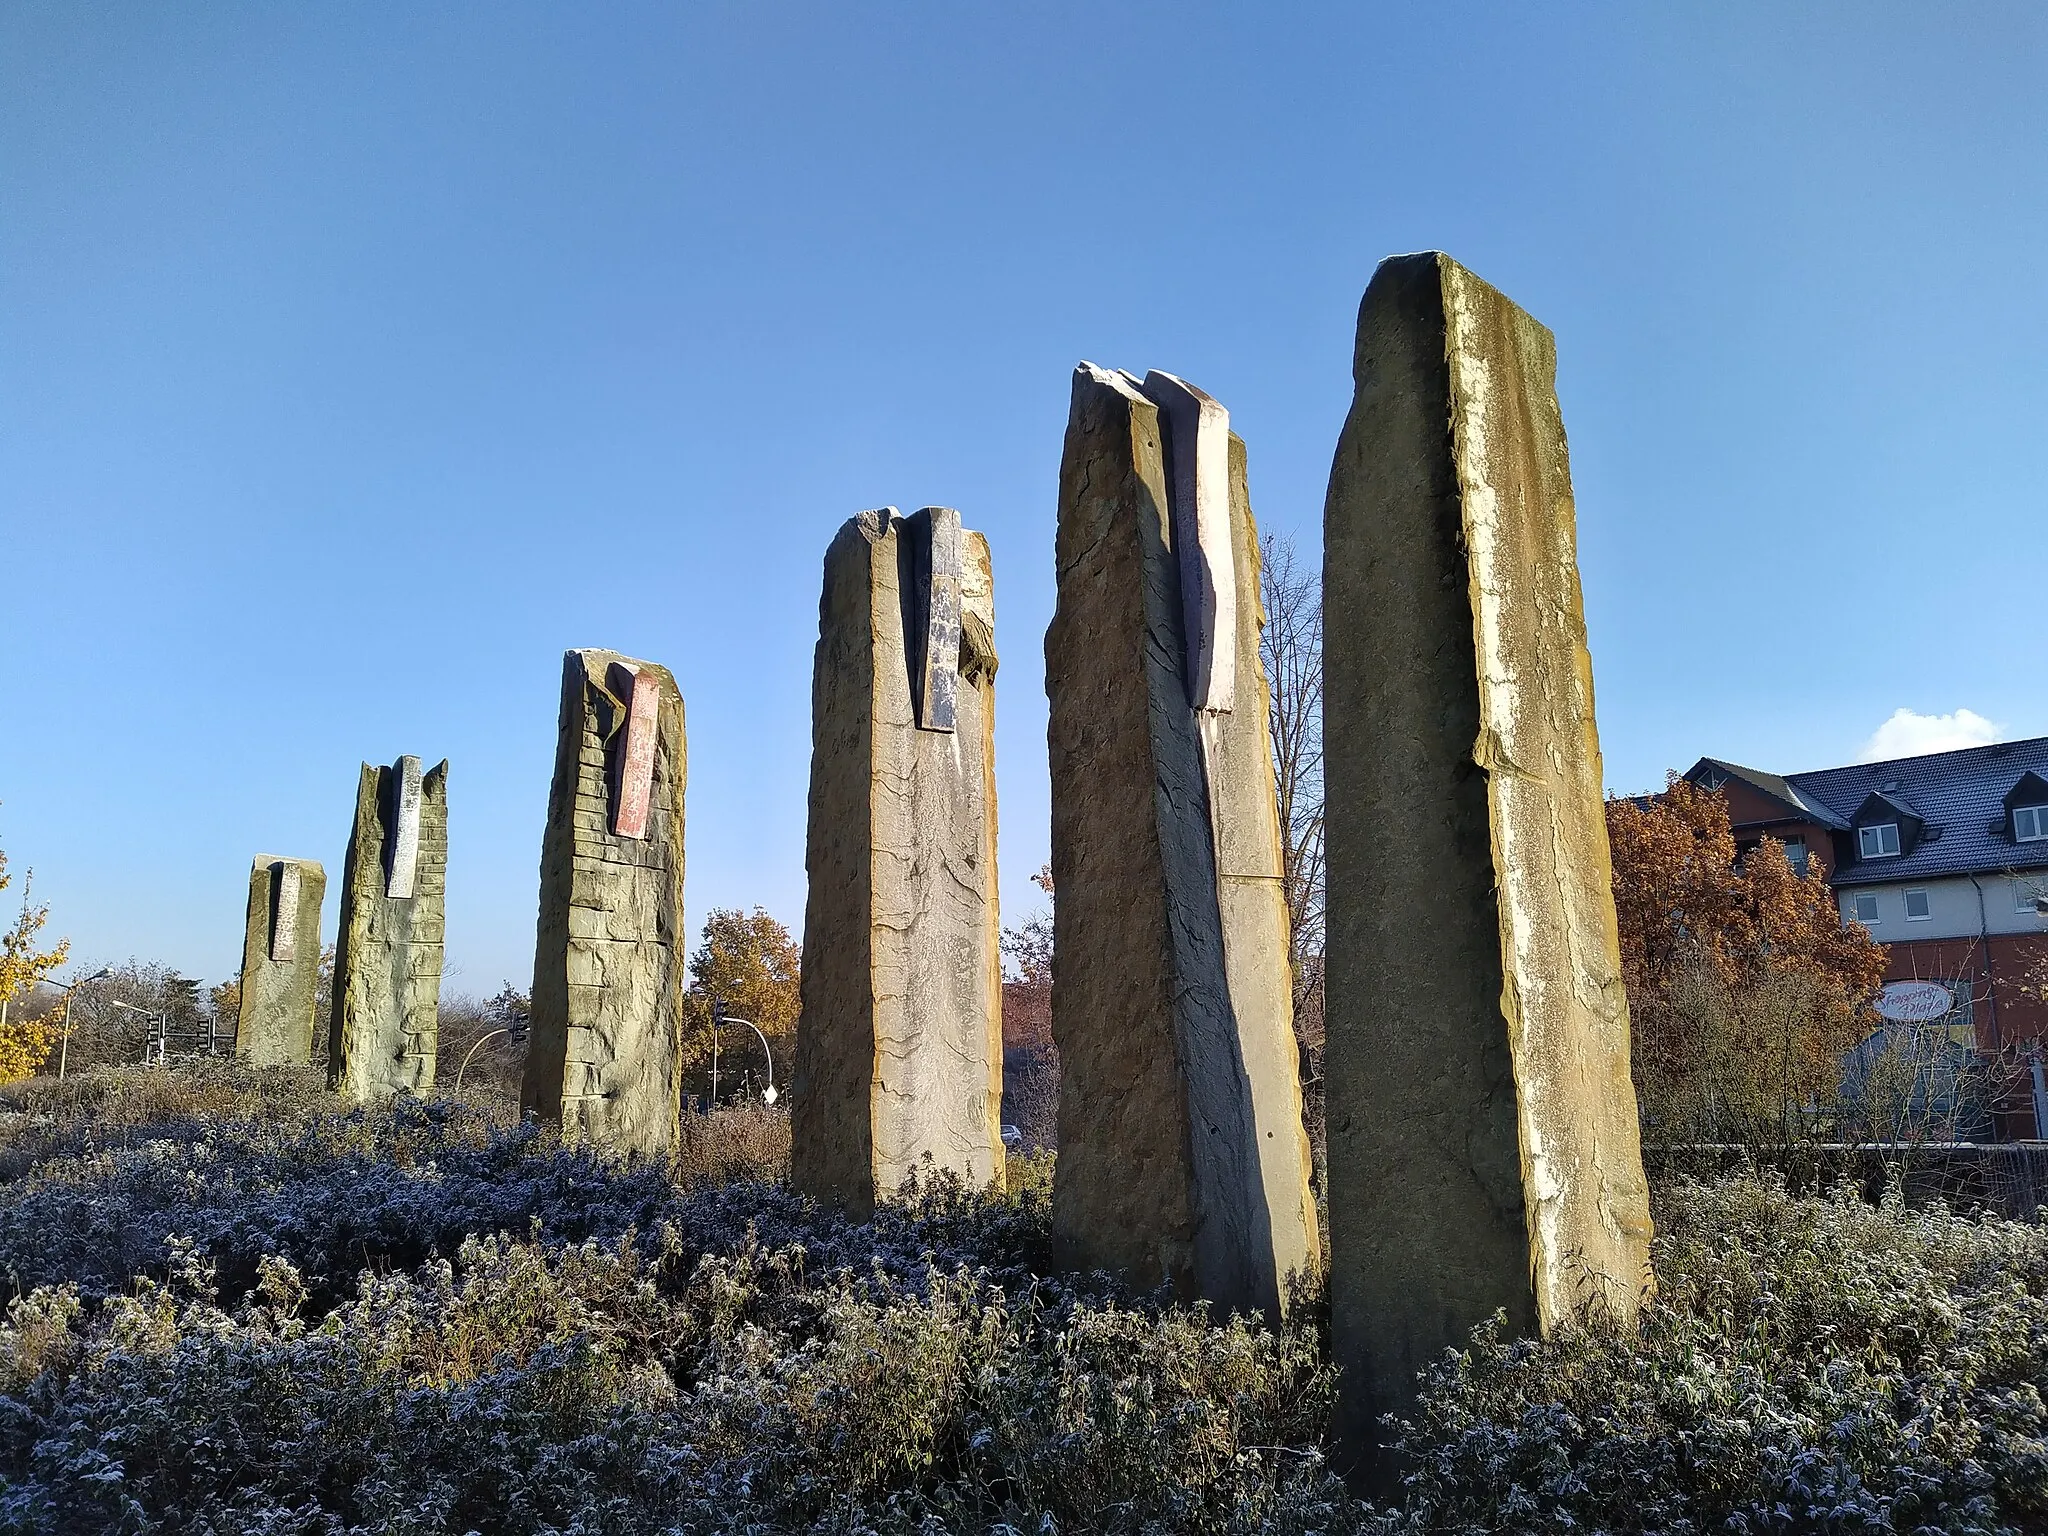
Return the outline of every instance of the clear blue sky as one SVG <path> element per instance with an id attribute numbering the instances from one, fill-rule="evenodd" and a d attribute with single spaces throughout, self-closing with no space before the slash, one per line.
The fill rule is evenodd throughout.
<path id="1" fill-rule="evenodd" d="M 1609 783 L 1639 789 L 1706 752 L 1785 771 L 1852 761 L 1892 713 L 1973 711 L 2010 736 L 2048 733 L 2048 13 L 2036 5 L 1312 6 L 27 4 L 0 11 L 0 840 L 84 956 L 157 958 L 216 981 L 236 969 L 248 861 L 258 850 L 340 863 L 360 760 L 452 759 L 449 957 L 456 989 L 527 979 L 561 650 L 602 644 L 672 666 L 688 700 L 688 909 L 756 904 L 801 923 L 810 664 L 821 553 L 841 520 L 870 505 L 956 504 L 996 552 L 1004 899 L 1021 914 L 1048 842 L 1041 638 L 1052 607 L 1052 517 L 1069 373 L 1077 359 L 1181 372 L 1221 397 L 1249 445 L 1254 504 L 1266 527 L 1312 542 L 1344 409 L 1356 301 L 1380 256 L 1446 248 L 1556 330 Z"/>

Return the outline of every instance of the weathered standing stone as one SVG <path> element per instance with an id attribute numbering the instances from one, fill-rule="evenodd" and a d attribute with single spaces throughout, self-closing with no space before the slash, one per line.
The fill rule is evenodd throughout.
<path id="1" fill-rule="evenodd" d="M 566 1133 L 613 1149 L 655 1156 L 668 1154 L 677 1137 L 681 1087 L 685 748 L 684 709 L 673 676 L 660 666 L 593 649 L 566 652 L 557 755 L 543 848 L 530 1038 L 522 1090 L 522 1106 L 561 1123 Z"/>
<path id="2" fill-rule="evenodd" d="M 380 1100 L 401 1091 L 424 1096 L 435 1083 L 439 996 L 443 958 L 446 866 L 447 762 L 423 773 L 419 758 L 406 755 L 390 768 L 362 764 L 353 828 L 345 857 L 330 1022 L 329 1075 L 330 1086 L 356 1100 Z"/>
<path id="3" fill-rule="evenodd" d="M 927 508 L 906 519 L 887 508 L 845 523 L 827 552 L 815 664 L 802 1001 L 792 1113 L 792 1181 L 798 1188 L 864 1217 L 926 1158 L 978 1186 L 1002 1177 L 1000 971 L 993 738 L 994 672 L 992 571 L 987 543 L 950 509 Z"/>
<path id="4" fill-rule="evenodd" d="M 303 1065 L 310 1061 L 314 1035 L 320 952 L 320 913 L 324 894 L 325 872 L 318 862 L 258 855 L 252 863 L 236 1042 L 237 1057 L 254 1066 Z"/>
<path id="5" fill-rule="evenodd" d="M 1289 937 L 1259 635 L 1257 536 L 1245 487 L 1243 450 L 1215 401 L 1165 374 L 1144 383 L 1084 363 L 1076 371 L 1062 467 L 1057 538 L 1058 608 L 1046 639 L 1055 921 L 1053 1027 L 1062 1067 L 1053 1222 L 1070 1259 L 1228 1306 L 1278 1313 L 1292 1280 L 1315 1269 L 1319 1248 L 1291 1019 Z"/>
<path id="6" fill-rule="evenodd" d="M 1355 362 L 1356 397 L 1334 460 L 1325 520 L 1325 725 L 1328 863 L 1326 1004 L 1333 1331 L 1348 1439 L 1368 1479 L 1393 1471 L 1372 1449 L 1378 1415 L 1412 1405 L 1416 1371 L 1500 1309 L 1512 1333 L 1548 1332 L 1589 1299 L 1631 1324 L 1648 1278 L 1649 1211 L 1640 1152 L 1565 439 L 1555 395 L 1552 335 L 1490 287 L 1440 253 L 1384 261 L 1361 303 Z"/>

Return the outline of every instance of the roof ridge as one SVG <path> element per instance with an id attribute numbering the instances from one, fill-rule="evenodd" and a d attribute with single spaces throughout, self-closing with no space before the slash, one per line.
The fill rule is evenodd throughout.
<path id="1" fill-rule="evenodd" d="M 1908 764 L 1957 759 L 1974 754 L 2037 747 L 2048 748 L 2048 735 L 1981 744 L 1935 753 L 1912 754 L 1899 757 L 1844 764 L 1833 767 L 1798 771 L 1781 776 L 1789 782 L 1805 777 L 1843 772 L 1858 769 L 1872 771 Z"/>

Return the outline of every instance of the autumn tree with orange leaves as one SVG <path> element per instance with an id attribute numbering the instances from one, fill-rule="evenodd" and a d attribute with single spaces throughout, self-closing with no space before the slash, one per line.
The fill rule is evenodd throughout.
<path id="1" fill-rule="evenodd" d="M 1786 1145 L 1826 1131 L 1841 1085 L 1843 1055 L 1874 1026 L 1869 1005 L 1887 967 L 1884 952 L 1859 925 L 1842 921 L 1831 889 L 1816 865 L 1803 875 L 1790 868 L 1781 843 L 1767 837 L 1739 860 L 1724 797 L 1672 774 L 1662 796 L 1606 802 L 1624 975 L 1632 1018 L 1634 1068 L 1646 1139 L 1652 1143 L 1734 1142 L 1754 1146 Z"/>
<path id="2" fill-rule="evenodd" d="M 757 905 L 749 913 L 736 908 L 713 908 L 707 916 L 700 945 L 689 958 L 684 1010 L 686 1075 L 693 1093 L 709 1091 L 714 1004 L 723 1004 L 732 1018 L 748 1020 L 762 1031 L 773 1057 L 774 1080 L 786 1087 L 793 1068 L 795 1036 L 800 1004 L 801 948 L 785 926 Z M 724 1092 L 754 1075 L 765 1087 L 759 1043 L 745 1026 L 736 1026 L 719 1041 Z"/>

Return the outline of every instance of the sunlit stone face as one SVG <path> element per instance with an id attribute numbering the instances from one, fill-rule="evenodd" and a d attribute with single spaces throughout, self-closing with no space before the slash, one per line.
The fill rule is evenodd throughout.
<path id="1" fill-rule="evenodd" d="M 417 756 L 402 756 L 391 770 L 392 805 L 389 823 L 386 861 L 388 868 L 386 895 L 394 899 L 410 899 L 415 895 L 421 827 L 422 765 Z"/>

